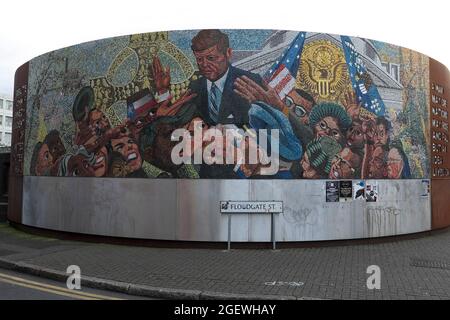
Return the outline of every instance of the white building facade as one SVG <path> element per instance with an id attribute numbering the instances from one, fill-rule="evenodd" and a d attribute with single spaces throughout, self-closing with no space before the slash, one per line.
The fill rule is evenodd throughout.
<path id="1" fill-rule="evenodd" d="M 13 114 L 12 116 L 13 110 L 13 101 L 11 97 L 6 95 L 0 94 L 0 146 L 11 146 L 12 126 Z"/>

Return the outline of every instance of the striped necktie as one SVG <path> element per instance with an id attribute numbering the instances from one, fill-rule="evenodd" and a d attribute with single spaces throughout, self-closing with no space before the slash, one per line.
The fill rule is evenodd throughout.
<path id="1" fill-rule="evenodd" d="M 222 94 L 218 87 L 216 86 L 214 82 L 213 81 L 211 86 L 210 93 L 210 103 L 209 114 L 212 120 L 216 123 L 218 122 L 219 114 L 219 109 L 221 100 L 221 96 Z"/>

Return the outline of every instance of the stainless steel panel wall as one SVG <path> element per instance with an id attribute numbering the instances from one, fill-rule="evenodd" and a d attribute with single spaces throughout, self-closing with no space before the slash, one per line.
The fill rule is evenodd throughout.
<path id="1" fill-rule="evenodd" d="M 227 216 L 220 214 L 219 201 L 224 200 L 282 200 L 285 212 L 276 216 L 276 241 L 297 241 L 363 238 L 396 235 L 431 230 L 430 196 L 423 196 L 422 180 L 378 180 L 379 200 L 373 203 L 357 200 L 341 203 L 325 202 L 325 180 L 205 180 L 86 178 L 41 177 L 24 176 L 23 224 L 62 231 L 132 238 L 197 241 L 227 241 Z M 243 215 L 232 216 L 232 241 L 270 241 L 270 215 Z"/>

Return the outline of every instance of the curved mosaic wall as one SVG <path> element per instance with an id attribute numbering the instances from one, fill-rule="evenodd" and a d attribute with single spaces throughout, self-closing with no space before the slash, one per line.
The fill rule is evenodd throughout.
<path id="1" fill-rule="evenodd" d="M 117 177 L 226 178 L 287 178 L 374 179 L 429 178 L 430 167 L 429 140 L 429 81 L 428 58 L 416 52 L 381 42 L 335 35 L 284 31 L 254 30 L 206 30 L 202 31 L 177 31 L 132 35 L 90 42 L 44 54 L 30 61 L 27 102 L 27 127 L 25 136 L 24 175 Z M 220 130 L 242 130 L 241 135 L 264 129 L 279 130 L 278 171 L 267 172 L 263 159 L 239 165 L 234 161 L 227 162 L 211 139 Z M 179 164 L 171 158 L 173 148 L 184 139 L 174 140 L 171 134 L 177 129 L 185 129 L 193 134 L 196 120 L 202 126 L 200 143 L 183 154 L 183 161 Z M 223 140 L 223 147 L 237 148 L 239 142 Z M 202 154 L 197 162 L 187 156 L 188 151 Z M 268 148 L 257 147 L 269 156 Z M 217 101 L 211 102 L 212 91 Z"/>
<path id="2" fill-rule="evenodd" d="M 27 225 L 56 230 L 134 238 L 203 241 L 227 241 L 227 218 L 220 214 L 221 204 L 230 201 L 275 201 L 283 204 L 283 211 L 277 218 L 276 241 L 298 241 L 344 239 L 386 236 L 423 231 L 450 225 L 447 197 L 443 192 L 449 188 L 448 125 L 447 105 L 449 76 L 446 68 L 431 58 L 409 49 L 374 40 L 330 34 L 276 30 L 189 30 L 137 34 L 93 41 L 43 54 L 20 67 L 16 73 L 13 126 L 9 219 Z M 269 225 L 264 215 L 242 214 L 234 218 L 233 241 L 269 241 Z"/>

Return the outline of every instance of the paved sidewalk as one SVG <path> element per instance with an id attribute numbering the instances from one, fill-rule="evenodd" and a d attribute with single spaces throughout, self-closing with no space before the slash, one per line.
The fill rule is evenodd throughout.
<path id="1" fill-rule="evenodd" d="M 273 250 L 265 249 L 239 249 L 228 251 L 217 249 L 170 249 L 123 246 L 58 240 L 30 235 L 15 229 L 4 223 L 0 223 L 0 267 L 14 269 L 64 281 L 66 267 L 74 264 L 80 266 L 82 273 L 82 285 L 97 287 L 135 294 L 167 298 L 209 299 L 226 298 L 243 299 L 247 298 L 316 299 L 450 299 L 450 229 L 415 239 L 403 240 L 374 244 L 358 244 L 322 247 Z M 366 286 L 368 275 L 365 271 L 369 265 L 378 265 L 381 269 L 381 290 L 368 290 Z"/>

